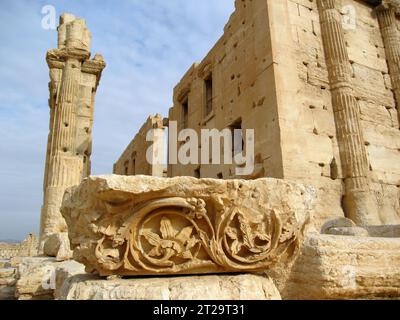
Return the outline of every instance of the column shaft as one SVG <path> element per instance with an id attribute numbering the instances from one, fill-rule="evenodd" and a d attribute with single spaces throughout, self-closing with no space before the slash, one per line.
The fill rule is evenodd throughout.
<path id="1" fill-rule="evenodd" d="M 346 216 L 359 225 L 364 225 L 379 224 L 377 206 L 370 191 L 369 173 L 369 169 L 367 157 L 360 121 L 359 107 L 353 91 L 351 80 L 351 67 L 345 42 L 340 13 L 335 7 L 335 0 L 318 0 L 322 35 L 331 89 L 332 101 L 333 108 L 343 175 L 345 186 L 345 192 L 343 202 Z"/>
<path id="2" fill-rule="evenodd" d="M 392 83 L 392 86 L 395 97 L 399 120 L 399 126 L 400 124 L 400 33 L 398 29 L 397 24 L 395 13 L 395 8 L 389 5 L 382 5 L 377 8 L 377 15 L 379 22 L 382 36 L 385 48 L 386 56 Z"/>

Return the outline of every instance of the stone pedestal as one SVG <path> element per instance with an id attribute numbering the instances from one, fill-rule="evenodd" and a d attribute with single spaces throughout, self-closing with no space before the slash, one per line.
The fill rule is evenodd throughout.
<path id="1" fill-rule="evenodd" d="M 400 238 L 390 238 L 310 234 L 306 238 L 300 255 L 292 269 L 288 280 L 285 285 L 279 287 L 283 299 L 396 299 L 400 298 Z"/>
<path id="2" fill-rule="evenodd" d="M 280 295 L 272 280 L 266 276 L 248 274 L 244 275 L 231 275 L 189 276 L 157 278 L 118 279 L 110 280 L 102 279 L 91 276 L 76 276 L 68 279 L 60 293 L 59 300 L 281 300 Z"/>

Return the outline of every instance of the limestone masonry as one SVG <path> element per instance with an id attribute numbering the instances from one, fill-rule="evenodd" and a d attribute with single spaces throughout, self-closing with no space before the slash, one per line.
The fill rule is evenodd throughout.
<path id="1" fill-rule="evenodd" d="M 36 256 L 38 253 L 38 240 L 34 234 L 29 234 L 25 240 L 20 243 L 11 244 L 9 243 L 0 243 L 0 259 L 9 259 L 20 256 L 20 257 L 29 256 Z"/>
<path id="2" fill-rule="evenodd" d="M 236 0 L 234 12 L 225 27 L 223 35 L 203 60 L 192 65 L 173 90 L 173 103 L 167 118 L 160 115 L 150 116 L 114 165 L 112 175 L 90 176 L 91 135 L 95 95 L 105 63 L 99 54 L 90 60 L 90 34 L 84 21 L 69 14 L 62 14 L 58 31 L 58 48 L 48 52 L 47 59 L 50 70 L 50 130 L 45 168 L 44 191 L 39 252 L 33 237 L 29 238 L 29 251 L 20 246 L 0 245 L 0 299 L 63 299 L 67 300 L 192 299 L 399 299 L 400 292 L 400 0 Z M 254 172 L 240 177 L 234 169 L 247 164 L 163 164 L 156 160 L 173 155 L 175 134 L 184 129 L 193 129 L 200 137 L 203 129 L 232 132 L 254 128 Z M 236 151 L 225 136 L 222 145 Z M 166 151 L 163 147 L 167 130 L 169 137 Z M 249 151 L 243 136 L 244 153 Z M 178 147 L 189 142 L 179 140 Z M 200 150 L 206 143 L 201 139 Z"/>
<path id="3" fill-rule="evenodd" d="M 146 175 L 162 177 L 166 174 L 163 165 L 150 163 L 155 163 L 156 158 L 159 157 L 164 160 L 164 149 L 165 129 L 164 120 L 161 115 L 158 115 L 150 116 L 139 132 L 121 156 L 119 160 L 114 164 L 113 173 L 121 175 Z M 146 152 L 152 145 L 153 147 L 151 158 L 151 162 L 149 163 L 146 158 Z M 152 142 L 146 140 L 148 132 L 153 129 L 160 129 L 153 131 Z M 157 148 L 160 144 L 161 142 L 162 148 Z"/>
<path id="4" fill-rule="evenodd" d="M 201 129 L 255 129 L 255 171 L 247 178 L 268 177 L 293 180 L 316 186 L 319 200 L 313 223 L 319 228 L 326 219 L 344 216 L 351 218 L 359 225 L 382 224 L 395 224 L 400 222 L 400 141 L 399 120 L 400 52 L 398 6 L 396 1 L 380 1 L 280 0 L 276 1 L 236 1 L 236 10 L 225 27 L 224 34 L 202 61 L 193 65 L 175 88 L 173 106 L 169 112 L 169 122 L 178 121 L 178 129 L 192 128 L 200 135 Z M 193 165 L 169 164 L 168 177 L 183 176 L 230 179 L 237 178 L 232 165 Z M 355 9 L 355 25 L 352 29 L 345 24 L 351 17 L 346 17 L 348 5 Z M 136 136 L 135 143 L 140 144 Z"/>

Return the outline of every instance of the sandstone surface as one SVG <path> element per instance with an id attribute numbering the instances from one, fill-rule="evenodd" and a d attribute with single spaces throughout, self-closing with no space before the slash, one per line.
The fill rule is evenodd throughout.
<path id="1" fill-rule="evenodd" d="M 305 228 L 309 220 L 315 198 L 315 192 L 313 188 L 287 181 L 274 179 L 261 179 L 252 181 L 236 180 L 229 181 L 183 177 L 170 179 L 144 176 L 129 177 L 112 175 L 106 176 L 90 177 L 84 180 L 80 186 L 68 190 L 64 198 L 62 213 L 67 222 L 75 260 L 85 265 L 88 272 L 96 271 L 102 275 L 138 275 L 212 273 L 254 271 L 264 270 L 280 260 L 290 260 L 295 257 L 301 244 Z"/>
<path id="2" fill-rule="evenodd" d="M 64 287 L 59 298 L 61 300 L 280 300 L 281 297 L 272 280 L 266 276 L 248 274 L 244 275 L 216 275 L 181 277 L 130 279 L 116 279 L 110 280 L 98 279 L 92 276 L 76 276 L 71 279 L 69 285 Z"/>

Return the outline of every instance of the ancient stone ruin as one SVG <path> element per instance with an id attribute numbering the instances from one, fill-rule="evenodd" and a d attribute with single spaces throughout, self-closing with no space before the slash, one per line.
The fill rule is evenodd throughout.
<path id="1" fill-rule="evenodd" d="M 48 51 L 46 58 L 50 71 L 49 96 L 50 116 L 50 132 L 48 138 L 44 183 L 44 200 L 41 217 L 40 242 L 40 250 L 51 256 L 57 256 L 60 251 L 60 246 L 64 246 L 64 257 L 68 255 L 68 243 L 66 235 L 61 236 L 66 230 L 66 224 L 60 213 L 60 207 L 65 190 L 69 187 L 79 184 L 82 179 L 90 174 L 91 136 L 93 123 L 94 101 L 96 91 L 105 63 L 101 55 L 96 55 L 90 61 L 90 47 L 91 35 L 83 19 L 78 19 L 69 14 L 63 14 L 60 19 L 60 24 L 58 28 L 58 48 Z"/>
<path id="2" fill-rule="evenodd" d="M 88 272 L 95 271 L 103 276 L 122 275 L 192 274 L 264 271 L 280 260 L 289 260 L 294 258 L 302 243 L 305 228 L 309 220 L 314 200 L 314 189 L 281 180 L 271 179 L 261 179 L 252 181 L 199 179 L 184 177 L 166 179 L 142 176 L 130 177 L 106 176 L 87 178 L 78 189 L 67 191 L 61 211 L 67 222 L 75 260 L 84 264 Z"/>
<path id="3" fill-rule="evenodd" d="M 38 253 L 38 240 L 34 234 L 29 234 L 25 240 L 20 243 L 4 243 L 0 242 L 0 259 L 10 259 L 16 257 L 27 257 L 36 256 Z"/>
<path id="4" fill-rule="evenodd" d="M 44 201 L 41 229 L 41 257 L 21 258 L 6 262 L 0 274 L 7 286 L 0 290 L 0 298 L 13 296 L 19 299 L 171 299 L 341 299 L 400 298 L 400 185 L 400 7 L 398 1 L 314 0 L 283 0 L 277 1 L 235 0 L 236 8 L 224 30 L 224 34 L 201 62 L 193 64 L 174 89 L 173 104 L 167 117 L 156 115 L 149 118 L 115 164 L 111 176 L 90 176 L 90 148 L 94 95 L 105 63 L 98 54 L 89 61 L 89 33 L 83 21 L 67 14 L 61 17 L 59 29 L 59 48 L 48 52 L 47 59 L 50 69 L 50 131 L 46 164 Z M 188 128 L 200 136 L 204 129 L 226 130 L 220 146 L 234 146 L 234 130 L 254 129 L 254 170 L 251 174 L 239 175 L 235 169 L 247 163 L 213 164 L 213 157 L 223 158 L 223 152 L 211 156 L 207 163 L 168 163 L 167 168 L 153 159 L 174 158 L 176 133 Z M 163 142 L 167 128 L 169 137 L 166 151 Z M 179 148 L 189 142 L 185 137 L 178 142 Z M 195 149 L 201 149 L 206 142 L 202 138 Z M 250 151 L 243 136 L 244 153 Z"/>
<path id="5" fill-rule="evenodd" d="M 166 126 L 165 123 L 168 119 L 163 119 L 161 115 L 157 114 L 157 115 L 149 117 L 146 122 L 115 164 L 113 168 L 113 173 L 119 175 L 147 175 L 161 177 L 166 175 L 165 165 L 156 163 L 156 159 L 159 158 L 164 160 L 164 148 L 165 130 Z M 150 161 L 147 161 L 146 152 L 144 152 L 152 147 L 151 157 Z M 149 141 L 146 139 L 151 131 L 151 136 Z"/>

